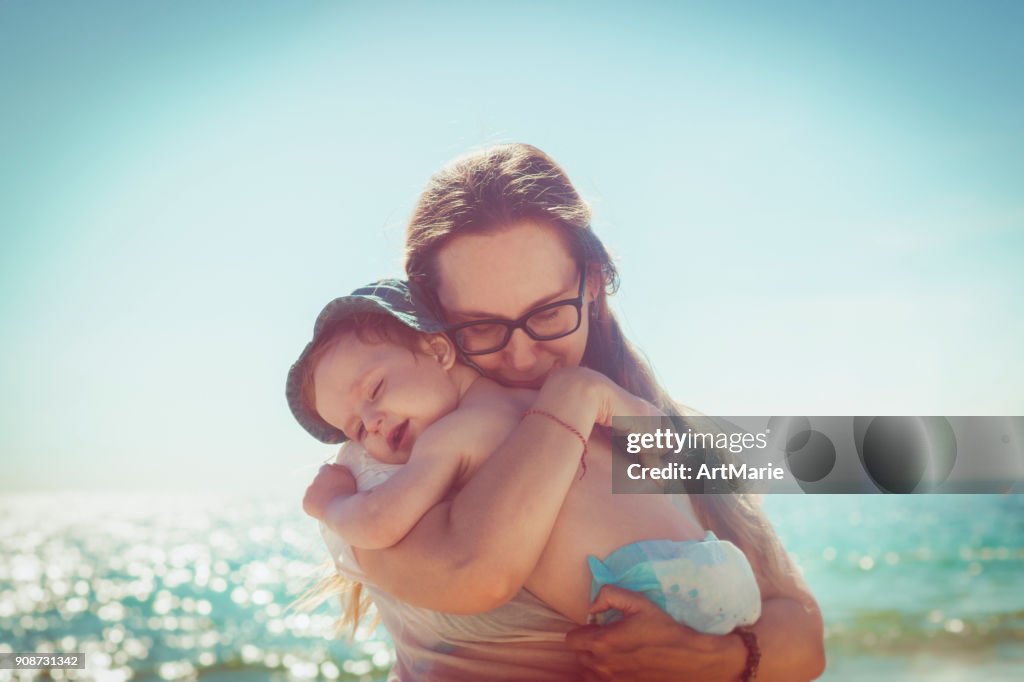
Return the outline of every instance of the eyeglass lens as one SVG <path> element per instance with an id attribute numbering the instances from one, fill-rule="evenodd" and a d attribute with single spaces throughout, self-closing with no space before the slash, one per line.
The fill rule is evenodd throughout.
<path id="1" fill-rule="evenodd" d="M 580 309 L 575 301 L 568 301 L 555 306 L 539 310 L 530 315 L 521 325 L 531 337 L 537 340 L 549 340 L 567 335 L 577 329 L 580 322 Z M 493 352 L 499 350 L 506 345 L 514 329 L 513 324 L 489 323 L 485 322 L 464 327 L 456 331 L 456 342 L 465 351 L 473 353 Z"/>

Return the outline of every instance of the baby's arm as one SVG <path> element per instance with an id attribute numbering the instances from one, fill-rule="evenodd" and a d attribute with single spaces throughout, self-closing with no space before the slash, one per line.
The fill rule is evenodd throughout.
<path id="1" fill-rule="evenodd" d="M 341 497 L 355 494 L 357 490 L 357 483 L 354 475 L 346 466 L 334 463 L 322 465 L 314 480 L 307 488 L 303 501 L 303 510 L 312 517 L 320 521 L 324 519 L 327 506 L 335 500 Z"/>
<path id="2" fill-rule="evenodd" d="M 380 549 L 392 546 L 401 540 L 429 509 L 443 499 L 455 480 L 463 459 L 439 449 L 424 450 L 417 442 L 409 461 L 386 481 L 368 490 L 336 497 L 327 504 L 323 520 L 326 526 L 351 546 L 367 549 Z"/>
<path id="3" fill-rule="evenodd" d="M 430 426 L 417 439 L 408 462 L 385 482 L 371 489 L 331 500 L 325 508 L 324 523 L 349 545 L 364 549 L 380 549 L 394 546 L 416 525 L 425 513 L 444 498 L 456 482 L 460 480 L 502 441 L 516 423 L 515 417 L 510 418 L 507 410 L 470 407 L 456 410 Z"/>

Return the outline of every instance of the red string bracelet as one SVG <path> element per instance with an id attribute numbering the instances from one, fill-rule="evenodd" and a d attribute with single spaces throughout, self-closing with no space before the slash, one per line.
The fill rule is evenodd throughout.
<path id="1" fill-rule="evenodd" d="M 586 456 L 588 451 L 587 444 L 587 440 L 582 433 L 571 425 L 552 414 L 546 411 L 534 408 L 530 408 L 524 415 L 524 418 L 532 414 L 542 415 L 552 420 L 568 430 L 579 438 L 582 444 L 583 448 L 580 460 L 580 464 L 582 468 L 580 479 L 581 480 L 587 471 Z"/>
<path id="2" fill-rule="evenodd" d="M 732 631 L 741 638 L 747 650 L 747 656 L 745 668 L 740 678 L 740 682 L 749 682 L 756 679 L 761 653 L 756 635 L 752 630 L 746 627 L 739 627 Z"/>

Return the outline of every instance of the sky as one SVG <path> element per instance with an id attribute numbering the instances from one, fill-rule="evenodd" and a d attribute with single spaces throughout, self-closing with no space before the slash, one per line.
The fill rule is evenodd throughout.
<path id="1" fill-rule="evenodd" d="M 0 1 L 0 377 L 0 490 L 223 490 L 297 494 L 330 452 L 296 425 L 284 401 L 284 379 L 325 302 L 375 278 L 401 275 L 403 226 L 426 180 L 449 159 L 490 142 L 529 141 L 558 160 L 594 208 L 594 228 L 616 256 L 623 283 L 612 304 L 675 398 L 710 415 L 880 414 L 1024 415 L 1024 129 L 1024 5 L 1015 2 L 791 3 L 587 3 L 117 2 Z"/>

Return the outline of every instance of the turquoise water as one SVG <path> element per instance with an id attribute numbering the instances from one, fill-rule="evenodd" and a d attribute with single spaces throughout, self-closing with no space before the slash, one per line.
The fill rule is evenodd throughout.
<path id="1" fill-rule="evenodd" d="M 187 496 L 48 495 L 0 497 L 0 651 L 87 651 L 86 671 L 52 672 L 52 679 L 154 680 L 159 679 L 245 680 L 252 679 L 379 679 L 394 657 L 383 633 L 362 632 L 357 642 L 330 638 L 337 607 L 333 604 L 305 614 L 286 607 L 321 574 L 325 555 L 313 524 L 300 513 L 297 502 Z M 765 507 L 818 599 L 826 620 L 829 667 L 824 679 L 920 680 L 1019 679 L 1024 668 L 1024 498 L 1015 496 L 773 496 Z M 46 678 L 46 674 L 16 676 L 12 671 L 0 671 L 0 680 Z"/>
<path id="2" fill-rule="evenodd" d="M 385 640 L 367 639 L 356 644 L 330 638 L 337 609 L 322 608 L 314 613 L 301 613 L 287 607 L 323 573 L 326 555 L 313 522 L 300 513 L 298 501 L 266 501 L 192 496 L 88 495 L 0 497 L 0 646 L 13 651 L 86 651 L 87 671 L 69 671 L 66 678 L 115 680 L 202 679 L 366 679 L 389 668 L 393 657 Z M 9 671 L 0 671 L 0 680 L 11 679 Z"/>
<path id="3" fill-rule="evenodd" d="M 825 679 L 933 679 L 938 680 L 1021 679 L 1024 669 L 1024 497 L 1015 495 L 851 496 L 773 496 L 766 499 L 766 508 L 789 551 L 794 555 L 824 614 L 829 665 Z"/>

